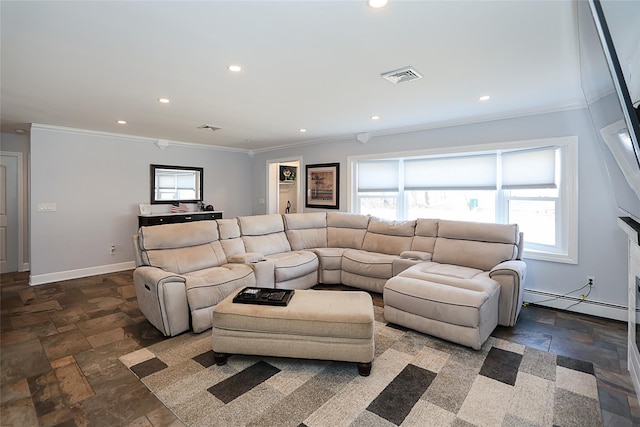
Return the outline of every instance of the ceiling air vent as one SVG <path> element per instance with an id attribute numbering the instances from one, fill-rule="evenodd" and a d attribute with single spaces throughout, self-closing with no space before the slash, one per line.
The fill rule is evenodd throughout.
<path id="1" fill-rule="evenodd" d="M 204 125 L 198 126 L 198 129 L 208 130 L 215 131 L 216 131 L 222 128 L 215 126 L 207 124 L 202 124 Z"/>
<path id="2" fill-rule="evenodd" d="M 400 69 L 388 72 L 381 74 L 381 77 L 390 82 L 396 84 L 415 80 L 423 78 L 421 74 L 411 67 L 405 67 Z"/>

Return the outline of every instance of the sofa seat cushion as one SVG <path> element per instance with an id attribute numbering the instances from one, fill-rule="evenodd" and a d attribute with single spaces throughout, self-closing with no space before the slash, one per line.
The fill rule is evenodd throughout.
<path id="1" fill-rule="evenodd" d="M 471 279 L 483 274 L 488 277 L 488 273 L 478 269 L 456 265 L 448 264 L 442 264 L 435 262 L 423 262 L 415 265 L 400 273 L 404 277 L 411 277 L 421 279 L 430 280 L 430 277 L 433 277 L 435 281 L 445 281 L 449 278 L 462 279 Z"/>
<path id="2" fill-rule="evenodd" d="M 225 264 L 224 266 L 209 268 L 190 273 L 185 275 L 187 297 L 191 310 L 214 306 L 225 298 L 238 288 L 248 286 L 255 286 L 255 277 L 252 270 L 248 265 L 242 264 Z"/>
<path id="3" fill-rule="evenodd" d="M 299 278 L 316 272 L 319 264 L 317 256 L 313 252 L 305 251 L 293 251 L 269 255 L 264 258 L 274 262 L 275 269 L 274 271 L 276 284 L 282 282 Z"/>
<path id="4" fill-rule="evenodd" d="M 325 270 L 340 270 L 342 267 L 342 259 L 344 252 L 348 250 L 347 248 L 316 248 L 311 250 L 318 256 L 320 263 L 321 268 Z"/>
<path id="5" fill-rule="evenodd" d="M 390 279 L 393 275 L 393 261 L 399 259 L 399 256 L 375 253 L 361 250 L 348 250 L 343 254 L 342 269 L 345 272 L 367 277 L 383 279 Z"/>
<path id="6" fill-rule="evenodd" d="M 442 322 L 466 327 L 477 328 L 480 323 L 479 309 L 490 299 L 495 299 L 496 310 L 493 314 L 497 325 L 497 304 L 499 296 L 499 285 L 494 281 L 487 281 L 465 280 L 452 285 L 403 277 L 397 277 L 388 281 L 384 288 L 384 304 L 388 305 L 406 312 Z"/>

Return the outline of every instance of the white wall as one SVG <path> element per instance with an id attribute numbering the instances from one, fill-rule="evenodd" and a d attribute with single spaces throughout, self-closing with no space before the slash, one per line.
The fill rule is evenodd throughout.
<path id="1" fill-rule="evenodd" d="M 137 230 L 138 204 L 150 202 L 150 163 L 204 167 L 204 200 L 223 212 L 225 217 L 251 214 L 250 200 L 252 177 L 250 158 L 246 153 L 217 150 L 201 147 L 171 145 L 163 150 L 145 139 L 34 125 L 31 130 L 31 190 L 30 194 L 31 240 L 31 283 L 36 284 L 132 268 L 134 258 L 131 237 Z M 50 213 L 37 213 L 38 203 L 56 203 L 57 211 Z M 116 254 L 110 255 L 108 250 L 111 243 L 116 245 Z"/>
<path id="2" fill-rule="evenodd" d="M 373 137 L 365 145 L 355 139 L 298 147 L 256 154 L 253 160 L 254 177 L 253 210 L 254 214 L 264 213 L 264 206 L 258 204 L 258 200 L 265 197 L 265 167 L 267 159 L 280 158 L 286 155 L 303 157 L 303 170 L 305 164 L 339 162 L 341 166 L 340 181 L 340 210 L 347 210 L 346 160 L 348 156 L 418 150 L 431 148 L 463 146 L 574 135 L 578 137 L 579 173 L 579 244 L 577 265 L 533 260 L 527 260 L 528 272 L 526 282 L 527 289 L 560 295 L 580 287 L 586 283 L 586 276 L 596 276 L 596 284 L 589 298 L 594 302 L 602 302 L 606 304 L 580 304 L 571 310 L 626 320 L 625 310 L 605 306 L 608 304 L 627 307 L 627 293 L 626 236 L 617 225 L 617 209 L 598 143 L 594 137 L 587 109 L 576 110 L 408 133 Z M 544 303 L 561 308 L 567 308 L 572 302 L 563 301 Z M 299 175 L 304 181 L 305 174 L 301 171 Z"/>

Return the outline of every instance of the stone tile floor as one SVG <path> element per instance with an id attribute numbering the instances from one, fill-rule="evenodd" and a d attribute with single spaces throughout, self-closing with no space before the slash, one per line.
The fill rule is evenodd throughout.
<path id="1" fill-rule="evenodd" d="M 178 426 L 182 425 L 142 383 L 119 362 L 118 357 L 165 339 L 144 317 L 137 306 L 131 271 L 116 273 L 32 287 L 28 286 L 28 273 L 9 273 L 0 276 L 0 299 L 1 321 L 0 344 L 0 426 Z M 515 328 L 498 327 L 492 335 L 547 351 L 593 362 L 595 366 L 604 424 L 608 426 L 640 425 L 640 408 L 626 366 L 626 323 L 533 306 L 524 308 Z M 373 294 L 375 304 L 382 306 L 382 296 Z"/>

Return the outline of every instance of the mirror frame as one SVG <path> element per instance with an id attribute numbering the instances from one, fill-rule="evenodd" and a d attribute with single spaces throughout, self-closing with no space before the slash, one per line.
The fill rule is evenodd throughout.
<path id="1" fill-rule="evenodd" d="M 197 203 L 203 201 L 203 182 L 204 180 L 202 167 L 194 167 L 178 166 L 164 165 L 150 164 L 150 204 L 171 204 L 180 202 L 185 203 Z M 159 169 L 166 170 L 191 171 L 199 174 L 199 190 L 196 199 L 161 200 L 155 199 L 156 191 L 155 185 L 156 179 L 156 170 Z"/>

